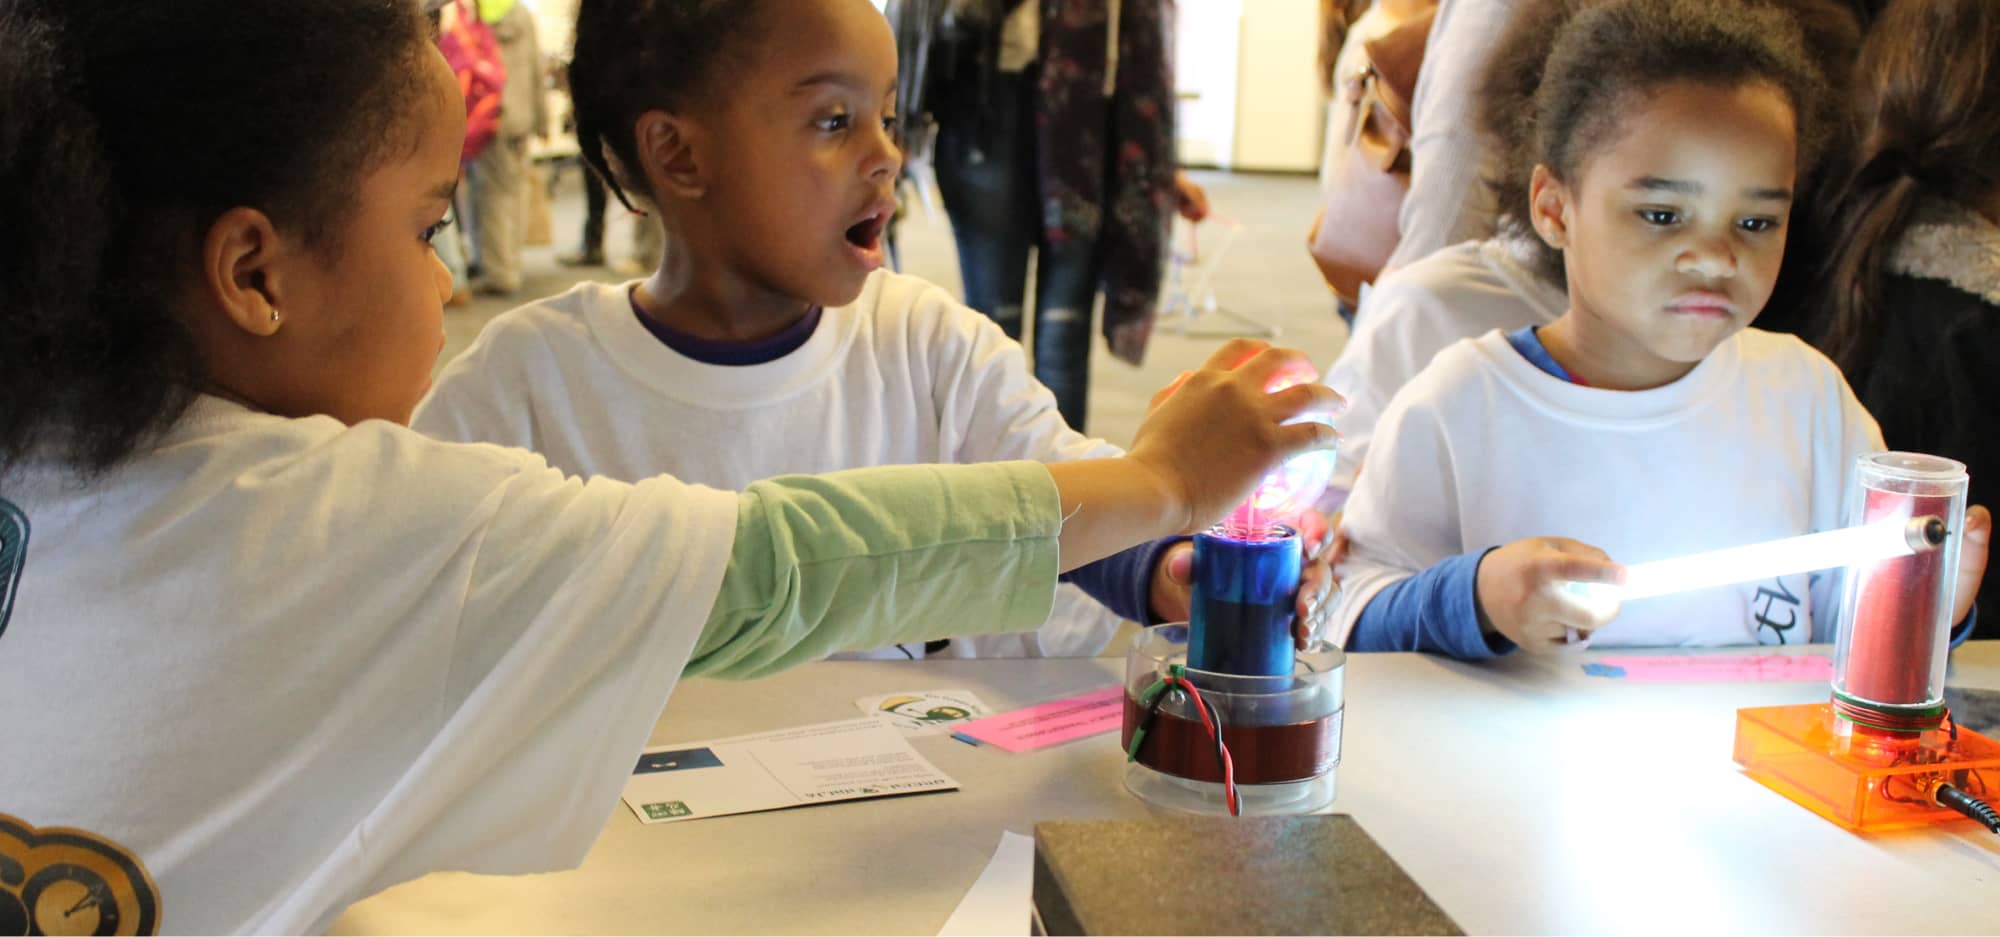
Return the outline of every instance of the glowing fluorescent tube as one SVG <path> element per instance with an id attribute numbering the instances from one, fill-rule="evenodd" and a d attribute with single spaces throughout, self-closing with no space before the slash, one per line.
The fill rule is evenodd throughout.
<path id="1" fill-rule="evenodd" d="M 1869 524 L 1627 566 L 1623 585 L 1568 583 L 1571 591 L 1593 599 L 1625 601 L 1773 577 L 1877 561 L 1936 549 L 1944 543 L 1948 531 L 1942 519 L 1932 514 L 1908 519 L 1887 519 Z"/>

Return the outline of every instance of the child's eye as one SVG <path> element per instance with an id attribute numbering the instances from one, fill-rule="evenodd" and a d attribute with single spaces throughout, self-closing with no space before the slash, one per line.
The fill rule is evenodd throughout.
<path id="1" fill-rule="evenodd" d="M 884 115 L 882 121 L 882 125 L 884 130 L 892 135 L 896 132 L 897 118 L 894 114 Z"/>
<path id="2" fill-rule="evenodd" d="M 1672 210 L 1653 208 L 1641 208 L 1635 213 L 1647 224 L 1658 226 L 1668 226 L 1677 223 L 1680 219 L 1678 213 Z"/>
<path id="3" fill-rule="evenodd" d="M 842 132 L 850 127 L 852 119 L 850 114 L 841 113 L 819 119 L 816 123 L 816 128 L 824 132 Z"/>
<path id="4" fill-rule="evenodd" d="M 454 223 L 454 218 L 448 215 L 438 221 L 426 227 L 422 233 L 422 238 L 425 243 L 432 243 L 437 236 Z"/>
<path id="5" fill-rule="evenodd" d="M 1762 233 L 1774 230 L 1778 227 L 1778 219 L 1766 217 L 1743 218 L 1739 223 L 1739 227 L 1746 231 L 1754 233 Z"/>

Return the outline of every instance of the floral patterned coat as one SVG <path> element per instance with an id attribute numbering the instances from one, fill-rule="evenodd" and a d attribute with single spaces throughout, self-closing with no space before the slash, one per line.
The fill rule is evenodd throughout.
<path id="1" fill-rule="evenodd" d="M 1077 241 L 1096 244 L 1100 288 L 1106 298 L 1102 328 L 1114 356 L 1134 364 L 1141 363 L 1157 310 L 1175 202 L 1175 93 L 1171 48 L 1175 0 L 1031 0 L 1041 5 L 1037 126 L 1042 226 L 1050 244 Z M 928 101 L 956 97 L 925 92 L 926 76 L 946 72 L 925 60 L 932 52 L 931 36 L 949 0 L 905 0 L 890 7 L 903 59 L 902 105 L 906 114 L 920 114 Z M 1115 66 L 1108 55 L 1114 27 L 1118 46 Z"/>

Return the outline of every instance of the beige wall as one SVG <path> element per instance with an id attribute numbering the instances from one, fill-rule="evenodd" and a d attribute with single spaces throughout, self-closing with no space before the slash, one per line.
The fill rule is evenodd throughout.
<path id="1" fill-rule="evenodd" d="M 1312 171 L 1318 167 L 1323 135 L 1324 101 L 1317 84 L 1317 0 L 1183 0 L 1179 3 L 1176 44 L 1179 95 L 1180 157 L 1184 163 L 1245 170 Z"/>

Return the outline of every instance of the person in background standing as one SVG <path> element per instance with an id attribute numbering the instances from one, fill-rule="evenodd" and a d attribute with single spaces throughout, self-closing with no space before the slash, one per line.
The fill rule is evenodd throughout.
<path id="1" fill-rule="evenodd" d="M 542 60 L 533 12 L 520 0 L 478 0 L 480 18 L 491 26 L 500 48 L 506 71 L 498 137 L 467 167 L 474 221 L 474 265 L 479 271 L 471 283 L 475 292 L 504 295 L 516 294 L 522 287 L 520 256 L 524 241 L 528 172 L 528 136 L 548 136 L 548 114 L 542 92 Z"/>
<path id="2" fill-rule="evenodd" d="M 577 167 L 583 181 L 586 212 L 578 248 L 557 256 L 557 262 L 566 267 L 608 266 L 604 245 L 608 192 L 601 177 L 590 167 L 587 160 L 579 158 Z M 664 239 L 656 220 L 641 214 L 628 212 L 632 220 L 630 256 L 608 263 L 610 270 L 622 277 L 637 277 L 657 267 L 662 258 Z M 557 71 L 561 89 L 570 94 L 568 71 L 570 66 L 566 62 Z M 565 126 L 574 132 L 574 103 Z"/>
<path id="3" fill-rule="evenodd" d="M 906 131 L 927 118 L 936 124 L 934 168 L 957 243 L 967 304 L 994 319 L 1011 338 L 1022 338 L 1030 249 L 1036 251 L 1034 323 L 1030 344 L 1035 376 L 1055 394 L 1062 417 L 1078 430 L 1085 428 L 1092 318 L 1097 294 L 1105 294 L 1102 330 L 1114 355 L 1135 365 L 1142 359 L 1157 307 L 1172 213 L 1198 220 L 1207 214 L 1206 194 L 1175 169 L 1171 4 L 1161 0 L 897 0 L 886 7 L 905 55 L 900 99 Z"/>
<path id="4" fill-rule="evenodd" d="M 605 213 L 608 195 L 602 180 L 579 157 L 577 161 L 584 189 L 586 212 L 579 244 L 576 250 L 559 255 L 557 259 L 561 265 L 570 267 L 589 266 L 602 266 L 605 262 L 603 247 Z"/>

